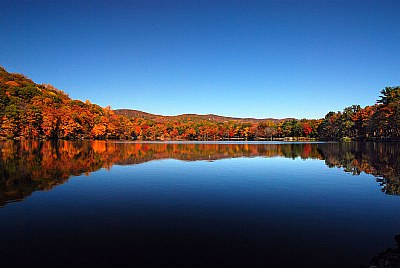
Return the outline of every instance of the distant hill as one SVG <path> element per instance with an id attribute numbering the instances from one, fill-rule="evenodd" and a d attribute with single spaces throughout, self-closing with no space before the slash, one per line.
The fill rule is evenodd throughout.
<path id="1" fill-rule="evenodd" d="M 229 117 L 212 114 L 198 115 L 200 114 L 184 114 L 173 116 L 167 116 L 148 113 L 137 110 L 127 109 L 117 109 L 113 111 L 115 114 L 125 116 L 132 118 L 143 118 L 148 120 L 152 120 L 156 122 L 161 123 L 177 121 L 191 121 L 195 122 L 207 120 L 208 121 L 220 123 L 225 123 L 231 121 L 242 123 L 259 123 L 267 121 L 272 121 L 270 122 L 278 123 L 286 120 L 293 119 L 293 118 L 278 119 L 272 118 L 259 119 L 253 118 L 243 118 Z"/>

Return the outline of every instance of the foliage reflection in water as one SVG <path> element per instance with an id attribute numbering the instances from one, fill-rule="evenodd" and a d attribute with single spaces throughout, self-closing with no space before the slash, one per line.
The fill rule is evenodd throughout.
<path id="1" fill-rule="evenodd" d="M 390 195 L 400 195 L 400 144 L 396 143 L 241 143 L 137 143 L 93 141 L 72 142 L 64 141 L 52 142 L 30 141 L 23 141 L 17 142 L 7 141 L 0 143 L 1 154 L 0 163 L 0 171 L 2 175 L 0 183 L 0 207 L 8 202 L 21 200 L 36 190 L 51 190 L 54 186 L 64 183 L 71 176 L 90 173 L 103 168 L 109 169 L 114 165 L 127 165 L 138 164 L 157 159 L 175 159 L 187 161 L 207 160 L 209 161 L 227 158 L 248 157 L 280 157 L 324 160 L 328 167 L 338 167 L 357 176 L 362 172 L 374 175 L 382 187 L 382 191 Z"/>
<path id="2" fill-rule="evenodd" d="M 0 160 L 0 251 L 8 256 L 10 265 L 26 265 L 31 261 L 39 261 L 44 265 L 53 265 L 61 260 L 72 266 L 127 266 L 142 261 L 146 263 L 169 264 L 177 263 L 228 266 L 237 264 L 258 267 L 355 267 L 366 263 L 386 247 L 393 246 L 393 236 L 399 232 L 400 214 L 398 203 L 399 190 L 400 146 L 395 143 L 255 143 L 137 143 L 96 141 L 54 142 L 34 141 L 0 142 L 1 155 Z M 88 175 L 68 181 L 69 177 Z"/>

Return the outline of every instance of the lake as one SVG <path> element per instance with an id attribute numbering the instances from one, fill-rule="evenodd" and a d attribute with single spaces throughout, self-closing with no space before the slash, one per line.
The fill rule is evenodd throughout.
<path id="1" fill-rule="evenodd" d="M 370 260 L 390 247 L 395 248 L 394 236 L 400 233 L 400 143 L 354 143 L 222 142 L 174 142 L 168 143 L 93 141 L 68 142 L 6 141 L 0 143 L 0 247 L 2 267 L 14 266 L 52 266 L 67 265 L 76 267 L 147 266 L 154 264 L 161 266 L 280 267 L 358 267 L 369 264 Z"/>

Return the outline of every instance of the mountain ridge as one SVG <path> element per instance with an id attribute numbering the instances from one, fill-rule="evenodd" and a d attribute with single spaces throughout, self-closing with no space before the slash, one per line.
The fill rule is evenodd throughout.
<path id="1" fill-rule="evenodd" d="M 245 117 L 247 118 L 225 116 L 214 114 L 196 114 L 192 113 L 175 115 L 162 115 L 149 113 L 134 109 L 125 108 L 123 109 L 112 109 L 118 115 L 126 116 L 132 118 L 142 118 L 146 119 L 153 120 L 160 123 L 169 122 L 176 120 L 199 121 L 203 120 L 216 122 L 221 123 L 233 121 L 244 123 L 259 123 L 269 121 L 276 123 L 283 122 L 281 121 L 296 119 L 294 118 L 285 118 L 281 119 L 273 118 L 260 118 L 262 119 L 255 118 L 251 118 Z"/>

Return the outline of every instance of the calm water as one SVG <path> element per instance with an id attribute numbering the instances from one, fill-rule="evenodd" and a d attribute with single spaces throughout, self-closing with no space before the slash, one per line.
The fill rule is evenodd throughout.
<path id="1" fill-rule="evenodd" d="M 196 265 L 260 267 L 357 267 L 369 264 L 370 259 L 395 244 L 393 237 L 400 232 L 400 145 L 387 143 L 161 143 L 72 142 L 61 141 L 57 143 L 45 142 L 0 142 L 0 263 L 9 266 L 53 266 L 61 264 L 75 266 L 127 266 L 149 264 L 191 266 Z"/>

